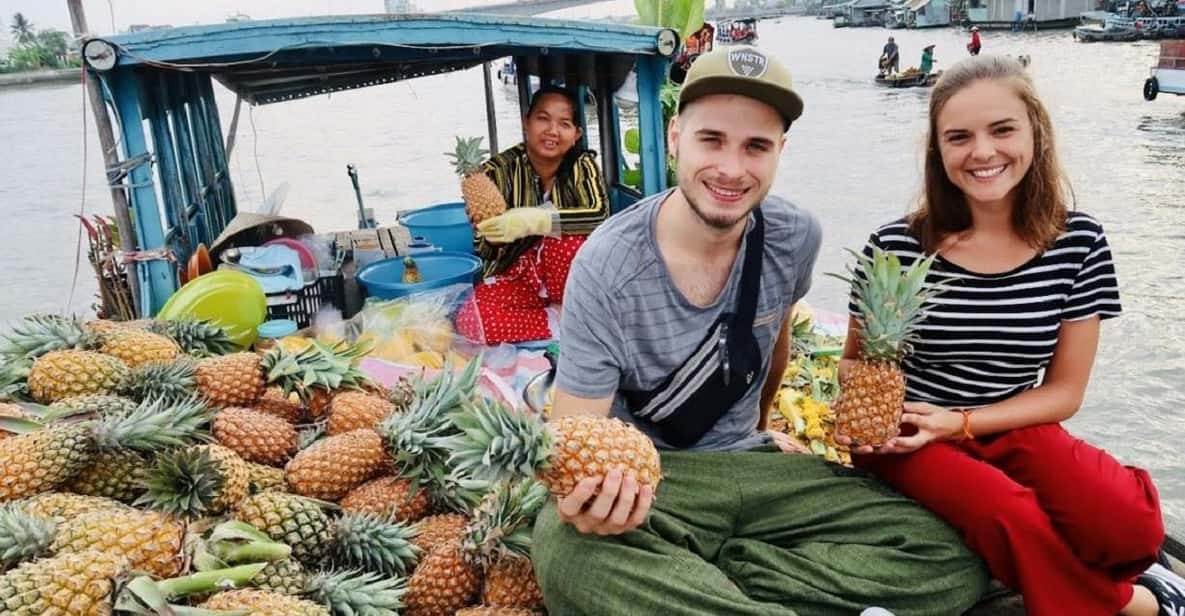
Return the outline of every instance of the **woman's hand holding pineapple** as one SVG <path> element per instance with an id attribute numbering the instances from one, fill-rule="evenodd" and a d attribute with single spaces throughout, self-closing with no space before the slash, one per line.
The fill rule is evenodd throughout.
<path id="1" fill-rule="evenodd" d="M 588 477 L 581 480 L 572 492 L 558 500 L 558 511 L 561 518 L 582 533 L 605 536 L 622 534 L 640 526 L 647 516 L 654 499 L 653 487 L 647 484 L 640 485 L 632 474 L 624 474 L 615 468 L 602 477 Z"/>

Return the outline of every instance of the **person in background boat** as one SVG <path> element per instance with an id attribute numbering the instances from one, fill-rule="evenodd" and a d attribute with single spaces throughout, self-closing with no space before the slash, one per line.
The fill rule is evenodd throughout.
<path id="1" fill-rule="evenodd" d="M 969 608 L 986 588 L 986 573 L 952 530 L 916 504 L 895 494 L 867 475 L 808 454 L 784 433 L 765 431 L 765 422 L 789 355 L 791 306 L 807 293 L 821 241 L 820 222 L 807 211 L 769 194 L 789 128 L 803 110 L 788 69 L 777 59 L 752 46 L 722 46 L 693 63 L 679 95 L 678 113 L 668 126 L 668 147 L 677 162 L 677 187 L 643 200 L 609 219 L 589 239 L 573 262 L 564 308 L 553 417 L 579 415 L 612 416 L 632 424 L 652 438 L 660 451 L 663 478 L 656 491 L 617 471 L 583 481 L 563 500 L 546 504 L 535 525 L 532 554 L 547 607 L 553 614 L 803 616 L 853 614 L 875 603 L 910 616 L 947 615 Z"/>
<path id="2" fill-rule="evenodd" d="M 899 73 L 899 49 L 893 37 L 889 36 L 887 43 L 883 46 L 881 69 L 883 74 Z"/>
<path id="3" fill-rule="evenodd" d="M 483 280 L 476 285 L 473 298 L 457 317 L 457 330 L 466 337 L 492 344 L 548 339 L 555 336 L 548 307 L 562 304 L 563 292 L 572 258 L 588 236 L 608 215 L 608 193 L 594 152 L 577 147 L 582 134 L 575 95 L 568 89 L 545 85 L 533 95 L 523 121 L 525 141 L 502 152 L 483 164 L 486 175 L 499 187 L 508 207 L 506 212 L 477 224 L 475 250 L 484 261 Z"/>
<path id="4" fill-rule="evenodd" d="M 970 55 L 975 56 L 979 55 L 982 45 L 978 26 L 971 26 L 971 39 L 967 46 Z"/>
<path id="5" fill-rule="evenodd" d="M 1156 487 L 1145 470 L 1122 465 L 1107 453 L 1071 435 L 1062 425 L 1082 404 L 1099 339 L 1100 321 L 1120 315 L 1118 285 L 1107 238 L 1099 221 L 1070 207 L 1072 200 L 1055 150 L 1050 117 L 1022 66 L 1012 57 L 984 56 L 964 60 L 946 70 L 931 94 L 923 196 L 916 212 L 876 229 L 864 251 L 869 256 L 874 246 L 896 255 L 906 267 L 935 252 L 930 281 L 946 287 L 931 303 L 903 365 L 906 395 L 901 434 L 875 450 L 864 445 L 853 452 L 856 465 L 870 470 L 956 527 L 998 580 L 1023 594 L 1027 614 L 1090 616 L 1185 614 L 1185 581 L 1155 563 L 1165 535 Z M 859 325 L 853 302 L 840 384 L 857 352 Z"/>
<path id="6" fill-rule="evenodd" d="M 926 46 L 923 50 L 919 65 L 919 72 L 924 75 L 929 75 L 932 70 L 934 62 L 933 52 L 935 45 L 931 44 Z"/>

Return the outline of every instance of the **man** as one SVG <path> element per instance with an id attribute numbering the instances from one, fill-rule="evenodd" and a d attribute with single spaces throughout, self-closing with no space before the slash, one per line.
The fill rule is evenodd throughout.
<path id="1" fill-rule="evenodd" d="M 525 141 L 502 152 L 483 164 L 486 175 L 497 185 L 507 204 L 507 211 L 477 224 L 476 252 L 484 261 L 484 281 L 476 286 L 473 299 L 458 316 L 457 325 L 462 336 L 492 344 L 554 338 L 547 307 L 560 305 L 571 259 L 590 232 L 608 216 L 608 195 L 595 153 L 576 147 L 582 135 L 576 98 L 568 89 L 545 85 L 534 94 L 523 120 Z"/>
<path id="2" fill-rule="evenodd" d="M 899 50 L 894 38 L 891 35 L 883 49 L 882 55 L 884 62 L 881 69 L 886 73 L 895 73 L 899 72 Z"/>
<path id="3" fill-rule="evenodd" d="M 659 446 L 664 477 L 656 491 L 617 471 L 581 482 L 570 495 L 545 507 L 536 523 L 532 555 L 550 614 L 638 615 L 749 614 L 796 616 L 854 614 L 869 605 L 882 605 L 902 615 L 951 615 L 972 606 L 987 584 L 982 566 L 947 525 L 864 474 L 804 453 L 789 436 L 764 431 L 763 409 L 768 409 L 785 367 L 790 346 L 789 309 L 807 292 L 822 237 L 818 221 L 805 211 L 769 194 L 789 125 L 799 117 L 803 104 L 784 65 L 758 48 L 732 45 L 701 56 L 690 70 L 680 94 L 679 112 L 669 125 L 668 146 L 677 161 L 678 187 L 643 200 L 607 221 L 589 239 L 575 258 L 566 291 L 554 415 L 612 415 L 639 427 Z"/>

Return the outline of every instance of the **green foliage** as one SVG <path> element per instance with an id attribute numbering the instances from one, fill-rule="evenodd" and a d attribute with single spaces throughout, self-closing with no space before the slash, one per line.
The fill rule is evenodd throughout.
<path id="1" fill-rule="evenodd" d="M 14 72 L 52 68 L 59 68 L 81 66 L 80 60 L 66 58 L 68 50 L 68 37 L 66 33 L 52 29 L 34 31 L 31 23 L 22 14 L 16 13 L 9 28 L 18 45 L 9 50 L 7 62 L 0 64 L 2 72 Z"/>
<path id="2" fill-rule="evenodd" d="M 34 40 L 35 35 L 32 24 L 22 13 L 18 12 L 13 15 L 9 29 L 15 40 L 18 44 L 27 44 Z"/>
<path id="3" fill-rule="evenodd" d="M 634 0 L 635 9 L 638 13 L 639 23 L 646 25 L 671 28 L 680 33 L 680 37 L 684 38 L 697 31 L 704 25 L 704 0 Z"/>

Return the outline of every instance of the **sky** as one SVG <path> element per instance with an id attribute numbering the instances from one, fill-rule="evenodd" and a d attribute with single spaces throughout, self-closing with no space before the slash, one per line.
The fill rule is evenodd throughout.
<path id="1" fill-rule="evenodd" d="M 130 24 L 171 25 L 175 26 L 224 22 L 227 17 L 240 13 L 259 19 L 337 14 L 356 14 L 381 13 L 385 11 L 385 0 L 188 0 L 183 2 L 175 0 L 83 0 L 82 4 L 92 33 L 103 35 L 126 30 Z M 0 0 L 0 22 L 3 26 L 3 40 L 7 40 L 8 26 L 14 13 L 21 12 L 33 23 L 35 28 L 54 28 L 69 32 L 71 27 L 66 0 Z M 602 4 L 564 11 L 561 17 L 572 18 L 627 14 L 633 14 L 632 0 L 610 0 Z M 412 0 L 417 7 L 425 11 L 449 10 L 498 3 L 504 0 Z"/>

